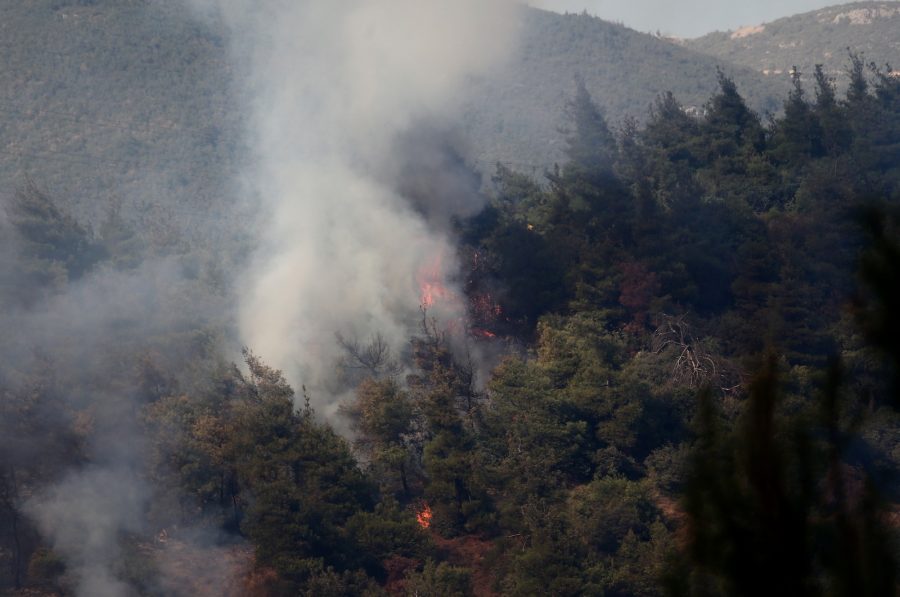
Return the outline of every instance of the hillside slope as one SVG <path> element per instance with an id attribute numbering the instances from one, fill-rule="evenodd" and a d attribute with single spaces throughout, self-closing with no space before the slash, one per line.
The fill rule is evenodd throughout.
<path id="1" fill-rule="evenodd" d="M 768 23 L 727 32 L 717 32 L 692 40 L 681 42 L 688 48 L 731 62 L 751 68 L 772 78 L 787 79 L 793 66 L 797 66 L 803 73 L 811 74 L 816 64 L 821 64 L 841 85 L 846 76 L 848 49 L 865 54 L 866 59 L 874 61 L 881 65 L 888 63 L 900 68 L 900 2 L 887 2 L 881 1 L 844 4 L 781 19 Z"/>
<path id="2" fill-rule="evenodd" d="M 65 199 L 81 218 L 96 222 L 111 203 L 120 202 L 129 214 L 165 209 L 152 217 L 168 217 L 187 230 L 215 217 L 209 208 L 219 203 L 227 189 L 240 146 L 241 117 L 232 92 L 232 72 L 225 40 L 218 33 L 195 23 L 182 3 L 172 0 L 149 2 L 133 0 L 38 0 L 0 3 L 0 191 L 7 194 L 28 175 L 54 195 Z"/>
<path id="3" fill-rule="evenodd" d="M 753 108 L 760 112 L 777 111 L 788 88 L 785 83 L 766 78 L 744 67 L 736 67 L 726 62 L 673 44 L 665 40 L 584 14 L 563 15 L 529 9 L 523 16 L 523 33 L 519 51 L 510 65 L 493 79 L 481 81 L 475 86 L 467 117 L 467 126 L 479 163 L 486 164 L 499 160 L 521 170 L 539 169 L 562 159 L 563 136 L 558 129 L 565 125 L 564 105 L 573 92 L 575 78 L 579 76 L 613 125 L 628 115 L 643 120 L 655 98 L 662 92 L 672 91 L 685 106 L 703 106 L 717 87 L 717 67 L 734 77 L 741 92 Z"/>
<path id="4" fill-rule="evenodd" d="M 81 219 L 97 223 L 110 204 L 120 200 L 130 216 L 145 214 L 173 221 L 190 235 L 228 212 L 226 206 L 244 191 L 236 183 L 250 154 L 242 144 L 246 112 L 236 91 L 235 72 L 226 31 L 195 21 L 181 0 L 34 0 L 0 3 L 0 194 L 8 193 L 29 176 L 55 196 L 64 197 Z M 499 160 L 519 170 L 538 173 L 562 159 L 564 106 L 580 76 L 614 125 L 627 115 L 643 118 L 657 94 L 671 89 L 686 106 L 702 106 L 715 90 L 717 67 L 732 75 L 751 106 L 759 112 L 779 110 L 789 82 L 701 53 L 702 44 L 686 47 L 586 15 L 562 15 L 530 9 L 522 12 L 523 35 L 520 49 L 504 71 L 472 83 L 462 118 L 470 161 L 489 174 Z M 840 43 L 862 47 L 851 39 Z"/>

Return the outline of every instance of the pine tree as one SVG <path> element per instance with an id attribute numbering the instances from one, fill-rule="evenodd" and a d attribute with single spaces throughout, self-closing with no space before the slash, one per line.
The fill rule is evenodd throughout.
<path id="1" fill-rule="evenodd" d="M 566 139 L 567 143 L 566 156 L 568 160 L 566 167 L 566 174 L 576 174 L 601 179 L 611 176 L 616 154 L 616 141 L 599 107 L 595 104 L 582 79 L 577 79 L 575 95 L 566 107 L 566 113 L 572 128 L 568 131 Z"/>
<path id="2" fill-rule="evenodd" d="M 850 130 L 835 94 L 834 81 L 824 71 L 822 65 L 816 65 L 815 69 L 816 93 L 816 99 L 814 110 L 822 128 L 823 142 L 824 149 L 828 155 L 833 157 L 843 154 L 850 145 Z"/>
<path id="3" fill-rule="evenodd" d="M 825 153 L 822 128 L 817 115 L 806 100 L 800 74 L 794 67 L 793 88 L 784 104 L 784 115 L 777 123 L 773 136 L 770 152 L 778 162 L 793 168 L 800 168 L 810 160 L 822 157 Z"/>
<path id="4" fill-rule="evenodd" d="M 342 407 L 342 413 L 350 419 L 351 427 L 356 434 L 353 445 L 371 468 L 373 474 L 381 483 L 384 490 L 389 493 L 400 492 L 404 500 L 412 497 L 410 478 L 414 471 L 410 442 L 414 424 L 414 411 L 413 404 L 407 392 L 401 388 L 396 380 L 390 378 L 378 381 L 370 378 L 363 381 L 357 389 L 355 401 Z"/>
<path id="5" fill-rule="evenodd" d="M 473 369 L 454 356 L 447 335 L 437 329 L 437 323 L 424 314 L 422 335 L 413 339 L 413 357 L 418 372 L 408 378 L 414 402 L 423 419 L 425 435 L 422 450 L 422 463 L 426 478 L 424 497 L 433 513 L 432 526 L 446 536 L 452 536 L 464 531 L 477 529 L 491 508 L 479 479 L 474 450 L 475 443 L 474 426 L 481 397 L 474 387 Z"/>
<path id="6" fill-rule="evenodd" d="M 734 156 L 743 148 L 759 151 L 764 148 L 764 132 L 757 116 L 749 109 L 741 96 L 733 79 L 718 71 L 719 92 L 707 103 L 706 116 L 702 128 L 704 137 L 707 142 L 709 161 L 722 157 Z"/>

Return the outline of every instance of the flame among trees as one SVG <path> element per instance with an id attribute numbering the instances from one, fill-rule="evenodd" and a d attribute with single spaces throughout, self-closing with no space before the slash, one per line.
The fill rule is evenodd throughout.
<path id="1" fill-rule="evenodd" d="M 416 520 L 420 527 L 424 529 L 430 529 L 433 513 L 431 509 L 426 502 L 419 510 L 416 515 Z"/>
<path id="2" fill-rule="evenodd" d="M 896 566 L 888 545 L 896 529 L 880 501 L 897 502 L 897 387 L 889 382 L 898 368 L 897 319 L 898 219 L 895 207 L 869 213 L 871 241 L 865 246 L 845 210 L 874 188 L 898 197 L 896 139 L 900 137 L 900 81 L 878 77 L 869 91 L 857 63 L 850 95 L 841 103 L 820 89 L 816 102 L 787 111 L 769 135 L 725 79 L 704 120 L 685 115 L 671 96 L 661 97 L 645 127 L 626 126 L 613 146 L 599 110 L 586 104 L 571 111 L 584 135 L 573 144 L 573 166 L 551 173 L 547 187 L 500 168 L 494 205 L 459 228 L 467 312 L 495 318 L 478 330 L 517 337 L 524 348 L 503 358 L 484 389 L 475 384 L 473 357 L 443 325 L 426 316 L 406 351 L 396 355 L 377 334 L 367 343 L 339 337 L 356 391 L 343 409 L 354 432 L 352 446 L 307 407 L 296 409 L 293 392 L 281 374 L 247 353 L 243 369 L 225 364 L 212 352 L 195 353 L 187 382 L 148 367 L 116 387 L 140 387 L 143 423 L 151 450 L 146 477 L 158 496 L 147 515 L 153 528 L 216 527 L 253 543 L 259 565 L 272 567 L 276 592 L 291 594 L 469 594 L 479 580 L 508 594 L 757 594 L 786 587 L 796 593 L 889 594 L 896 588 Z M 51 361 L 23 373 L 13 360 L 2 362 L 0 405 L 0 539 L 5 583 L 60 582 L 59 558 L 23 517 L 21 497 L 90 460 L 91 417 L 62 407 L 65 393 Z M 32 240 L 18 265 L 40 268 L 33 281 L 44 294 L 83 275 L 61 247 L 84 257 L 86 231 L 33 195 L 27 217 L 10 218 Z M 475 537 L 494 546 L 490 558 L 443 562 L 435 544 Z M 440 285 L 446 277 L 439 264 L 421 276 L 423 306 L 454 300 Z M 208 338 L 206 321 L 178 337 Z M 862 254 L 863 289 L 853 276 L 856 255 Z M 782 348 L 775 359 L 762 359 L 766 344 Z M 765 364 L 757 376 L 743 370 L 753 361 Z M 857 289 L 850 314 L 843 300 Z"/>
<path id="3" fill-rule="evenodd" d="M 454 309 L 460 301 L 456 293 L 447 287 L 447 277 L 449 273 L 444 268 L 445 257 L 439 253 L 419 269 L 417 280 L 420 292 L 420 304 L 425 309 L 431 309 L 440 303 L 445 308 Z"/>

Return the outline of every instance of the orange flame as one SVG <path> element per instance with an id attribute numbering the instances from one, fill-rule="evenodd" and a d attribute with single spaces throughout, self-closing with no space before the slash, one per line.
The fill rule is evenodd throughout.
<path id="1" fill-rule="evenodd" d="M 441 284 L 437 283 L 423 282 L 421 288 L 421 303 L 423 307 L 430 308 L 434 306 L 436 299 L 446 295 L 446 289 Z"/>
<path id="2" fill-rule="evenodd" d="M 422 306 L 427 309 L 433 308 L 438 301 L 449 302 L 455 299 L 453 292 L 444 285 L 443 256 L 439 254 L 432 260 L 430 264 L 424 266 L 419 270 L 417 278 L 418 284 L 420 288 L 420 301 Z"/>
<path id="3" fill-rule="evenodd" d="M 431 509 L 428 504 L 424 504 L 422 509 L 417 513 L 416 518 L 418 524 L 424 529 L 428 529 L 431 525 L 431 521 L 433 514 Z"/>
<path id="4" fill-rule="evenodd" d="M 481 328 L 472 328 L 470 333 L 474 336 L 479 337 L 485 339 L 491 339 L 496 338 L 496 334 L 488 330 Z"/>

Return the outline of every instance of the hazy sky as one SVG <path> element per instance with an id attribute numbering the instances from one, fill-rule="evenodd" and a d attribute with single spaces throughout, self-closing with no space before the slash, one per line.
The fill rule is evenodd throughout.
<path id="1" fill-rule="evenodd" d="M 638 31 L 660 31 L 665 34 L 683 37 L 695 37 L 714 30 L 727 30 L 746 25 L 753 25 L 798 13 L 842 3 L 847 0 L 599 0 L 532 0 L 531 4 L 538 7 L 559 12 L 580 12 L 585 10 L 607 20 L 618 21 Z"/>

